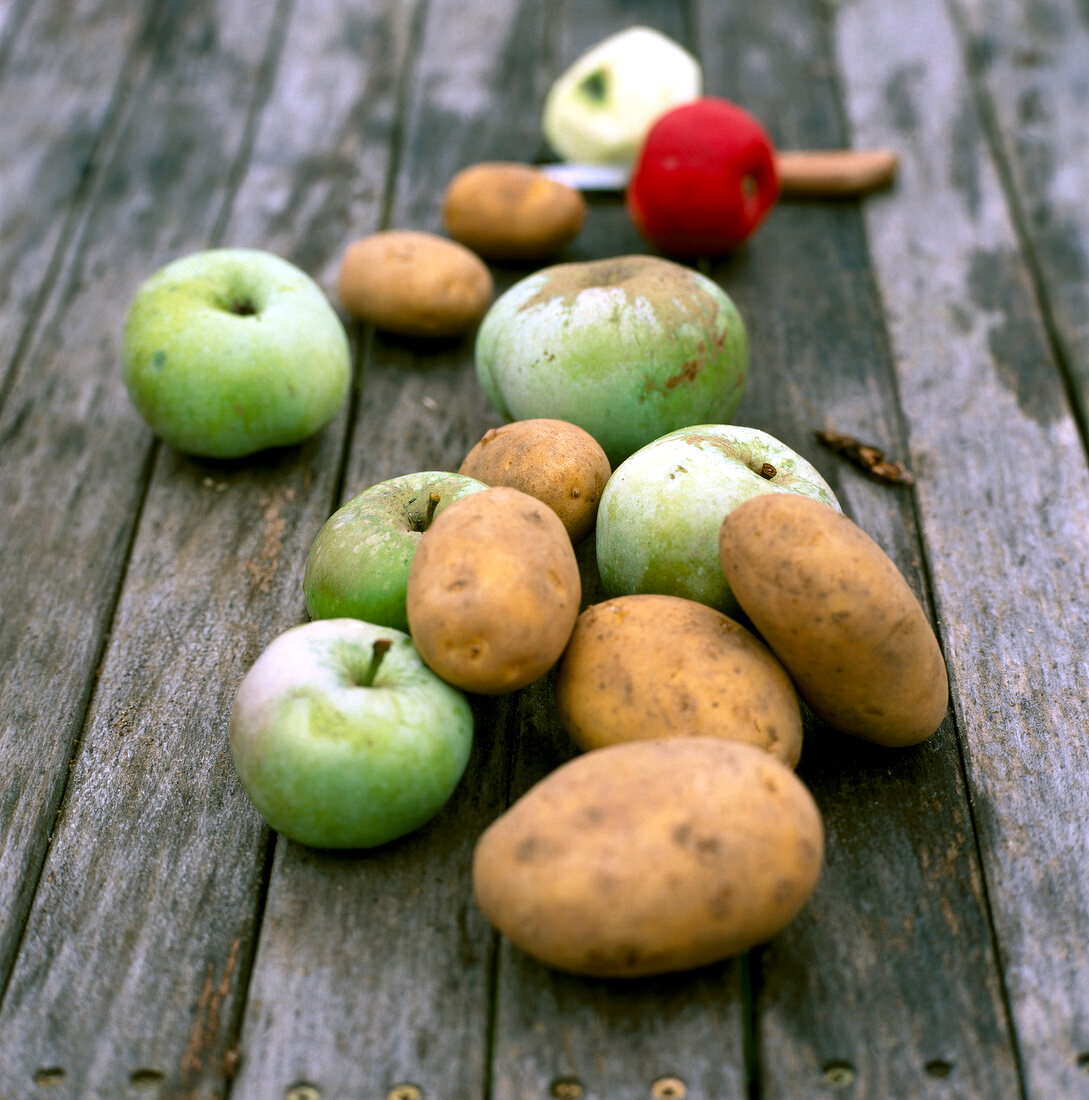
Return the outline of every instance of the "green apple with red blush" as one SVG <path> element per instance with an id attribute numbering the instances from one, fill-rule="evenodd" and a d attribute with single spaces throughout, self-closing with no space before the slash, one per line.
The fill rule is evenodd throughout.
<path id="1" fill-rule="evenodd" d="M 497 411 L 509 420 L 548 418 L 575 423 L 598 441 L 613 468 L 640 447 L 670 431 L 691 424 L 728 421 L 740 402 L 749 372 L 748 337 L 742 317 L 729 295 L 711 279 L 692 269 L 659 257 L 632 255 L 596 261 L 559 264 L 539 270 L 516 283 L 493 303 L 476 334 L 476 370 L 482 388 Z"/>

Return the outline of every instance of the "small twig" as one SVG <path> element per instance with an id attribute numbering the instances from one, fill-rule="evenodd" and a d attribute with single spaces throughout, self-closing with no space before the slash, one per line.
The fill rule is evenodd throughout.
<path id="1" fill-rule="evenodd" d="M 854 437 L 844 433 L 832 431 L 815 430 L 817 440 L 834 452 L 839 454 L 876 479 L 887 484 L 911 486 L 914 482 L 914 477 L 904 466 L 888 459 L 881 449 L 861 442 Z"/>

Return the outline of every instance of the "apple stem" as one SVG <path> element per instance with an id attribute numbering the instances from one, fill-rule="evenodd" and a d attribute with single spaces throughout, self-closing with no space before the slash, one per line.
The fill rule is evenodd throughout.
<path id="1" fill-rule="evenodd" d="M 371 660 L 367 669 L 363 676 L 359 686 L 372 686 L 380 666 L 386 654 L 392 646 L 392 639 L 386 638 L 379 638 L 373 643 Z"/>
<path id="2" fill-rule="evenodd" d="M 771 463 L 765 462 L 762 466 L 759 472 L 762 477 L 769 480 L 773 479 L 778 471 L 776 469 Z"/>
<path id="3" fill-rule="evenodd" d="M 429 497 L 424 520 L 424 530 L 428 529 L 433 519 L 436 509 L 441 500 L 441 494 L 436 491 L 431 491 Z"/>

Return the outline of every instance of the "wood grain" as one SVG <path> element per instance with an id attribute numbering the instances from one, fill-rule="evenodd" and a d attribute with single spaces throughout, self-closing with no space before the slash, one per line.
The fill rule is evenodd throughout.
<path id="1" fill-rule="evenodd" d="M 6 47 L 0 36 L 0 54 L 6 61 L 0 72 L 0 115 L 4 120 L 5 155 L 0 161 L 0 401 L 10 381 L 20 344 L 28 340 L 63 254 L 78 231 L 79 198 L 106 152 L 117 116 L 126 108 L 125 92 L 146 64 L 149 23 L 154 21 L 154 6 L 128 5 L 119 14 L 110 0 L 83 0 L 77 3 L 36 3 L 19 22 L 18 33 Z"/>
<path id="2" fill-rule="evenodd" d="M 697 1100 L 744 1095 L 746 1084 L 743 966 L 735 961 L 689 974 L 636 982 L 593 981 L 552 973 L 505 942 L 501 942 L 496 987 L 493 1089 L 496 1100 L 517 1100 L 529 1096 L 579 1096 L 589 1100 L 637 1100 L 660 1093 Z M 526 717 L 516 742 L 510 798 L 515 798 L 573 754 L 574 747 L 557 722 L 550 681 L 528 688 L 519 704 Z M 646 251 L 616 195 L 588 196 L 591 206 L 585 229 L 570 249 L 573 258 L 586 259 Z M 555 75 L 617 26 L 617 13 L 608 7 L 565 4 L 552 27 Z M 687 5 L 628 4 L 622 22 L 649 25 L 680 42 L 693 46 L 692 14 Z M 580 547 L 586 603 L 603 598 L 590 539 Z M 540 99 L 529 110 L 539 120 Z"/>
<path id="3" fill-rule="evenodd" d="M 904 1096 L 1034 1100 L 1089 1095 L 1089 839 L 1083 826 L 1089 522 L 1086 161 L 1087 23 L 1078 0 L 955 0 L 747 3 L 393 0 L 183 0 L 134 7 L 111 0 L 0 0 L 0 115 L 9 156 L 0 158 L 0 1098 L 86 1100 L 146 1097 L 646 1100 Z M 783 203 L 735 256 L 698 264 L 734 296 L 750 328 L 752 376 L 735 420 L 767 430 L 815 462 L 851 516 L 887 550 L 933 615 L 952 673 L 951 714 L 927 744 L 896 753 L 839 736 L 808 714 L 800 775 L 817 797 L 827 828 L 827 865 L 812 904 L 767 946 L 701 971 L 633 982 L 590 981 L 548 971 L 494 934 L 472 901 L 469 865 L 476 837 L 507 805 L 576 750 L 557 723 L 549 677 L 509 697 L 472 699 L 477 734 L 469 769 L 448 807 L 418 833 L 371 853 L 316 853 L 270 834 L 238 783 L 227 750 L 227 719 L 236 684 L 267 642 L 305 616 L 300 581 L 309 544 L 332 510 L 371 483 L 416 469 L 452 469 L 498 417 L 475 380 L 472 340 L 404 340 L 350 323 L 357 377 L 351 401 L 333 425 L 307 444 L 232 463 L 193 461 L 155 443 L 126 398 L 117 369 L 122 318 L 137 284 L 167 259 L 218 242 L 268 248 L 309 270 L 330 294 L 347 242 L 384 225 L 440 230 L 439 197 L 456 171 L 481 159 L 541 160 L 540 106 L 551 79 L 589 45 L 634 22 L 657 27 L 701 56 L 707 93 L 734 98 L 763 121 L 780 149 L 893 149 L 900 162 L 894 186 L 859 201 Z M 646 251 L 616 195 L 599 194 L 564 260 Z M 814 442 L 814 429 L 847 431 L 912 469 L 913 487 L 882 486 Z M 591 538 L 578 547 L 586 603 L 603 598 Z M 494 264 L 497 293 L 533 268 Z"/>
<path id="4" fill-rule="evenodd" d="M 875 273 L 886 305 L 900 401 L 919 478 L 915 492 L 951 676 L 984 877 L 1025 1086 L 1032 1097 L 1085 1094 L 1084 1054 L 1089 1047 L 1089 879 L 1089 839 L 1084 828 L 1084 777 L 1089 767 L 1089 743 L 1068 733 L 1079 724 L 1089 683 L 1081 650 L 1069 643 L 1089 626 L 1083 586 L 1089 573 L 1089 495 L 1084 450 L 1025 265 L 999 172 L 975 108 L 978 92 L 962 65 L 964 51 L 943 4 L 918 4 L 909 28 L 868 1 L 841 11 L 835 28 L 851 120 L 858 142 L 898 145 L 904 154 L 896 201 L 866 205 Z"/>
<path id="5" fill-rule="evenodd" d="M 237 787 L 222 737 L 234 675 L 265 639 L 260 607 L 283 587 L 279 565 L 303 516 L 289 504 L 304 491 L 310 448 L 289 479 L 282 456 L 262 468 L 194 463 L 154 446 L 119 384 L 118 343 L 127 302 L 137 283 L 163 261 L 207 243 L 246 149 L 248 108 L 256 105 L 278 11 L 265 4 L 208 5 L 169 12 L 154 47 L 155 58 L 86 217 L 84 235 L 58 284 L 63 289 L 5 409 L 6 453 L 22 465 L 14 524 L 4 532 L 21 561 L 34 561 L 31 623 L 16 613 L 20 689 L 63 718 L 52 745 L 48 726 L 23 709 L 11 728 L 25 754 L 22 816 L 31 817 L 38 846 L 7 850 L 6 859 L 41 863 L 46 830 L 53 834 L 3 1004 L 0 1090 L 16 1095 L 120 1096 L 139 1085 L 195 1096 L 214 1096 L 222 1079 L 221 1057 L 232 1032 L 232 999 L 245 973 L 265 855 L 265 830 Z M 62 779 L 72 771 L 57 823 L 41 788 Z M 13 584 L 27 579 L 6 575 L 3 599 L 7 611 Z M 107 620 L 111 630 L 100 668 L 95 668 Z M 57 735 L 80 734 L 76 753 Z M 82 730 L 78 722 L 93 686 L 93 698 Z M 114 596 L 123 577 L 126 583 L 114 617 Z"/>
<path id="6" fill-rule="evenodd" d="M 810 716 L 799 774 L 817 797 L 827 828 L 826 868 L 815 897 L 799 919 L 753 957 L 753 971 L 760 1092 L 763 1097 L 818 1096 L 837 1086 L 854 1096 L 925 1095 L 937 1087 L 942 1066 L 955 1066 L 958 1096 L 1009 1096 L 1017 1082 L 952 721 L 923 747 L 905 751 L 880 750 L 836 734 Z M 782 205 L 724 275 L 750 324 L 753 364 L 748 391 L 734 419 L 769 431 L 812 460 L 831 482 L 848 514 L 886 550 L 926 604 L 929 576 L 909 492 L 877 485 L 815 444 L 811 431 L 829 426 L 879 440 L 890 454 L 907 454 L 877 289 L 871 279 L 860 205 Z M 785 147 L 858 145 L 843 127 L 832 52 L 819 11 L 809 3 L 786 3 L 769 12 L 704 5 L 701 24 L 708 41 L 735 43 L 730 54 L 705 56 L 707 77 L 768 123 Z M 918 978 L 921 973 L 941 975 L 942 995 Z"/>
<path id="7" fill-rule="evenodd" d="M 1089 133 L 1082 123 L 1089 110 L 1089 84 L 1085 78 L 1089 33 L 1084 7 L 1070 0 L 1043 0 L 1029 5 L 1006 1 L 959 0 L 953 6 L 979 66 L 978 79 L 988 106 L 988 121 L 993 125 L 1002 169 L 1010 174 L 1018 226 L 1039 281 L 1038 289 L 1075 397 L 1076 412 L 1084 426 L 1089 420 L 1089 221 L 1081 181 L 1089 170 Z"/>
<path id="8" fill-rule="evenodd" d="M 511 724 L 509 700 L 475 699 L 475 748 L 465 775 L 447 807 L 418 833 L 379 850 L 341 856 L 312 852 L 279 839 L 240 1045 L 243 1061 L 231 1096 L 265 1100 L 301 1081 L 328 1096 L 391 1096 L 399 1086 L 457 1100 L 479 1097 L 486 1091 L 494 935 L 471 901 L 469 864 L 474 838 L 494 816 L 506 793 Z M 431 2 L 415 39 L 387 224 L 437 230 L 439 197 L 455 171 L 515 140 L 521 86 L 535 77 L 532 45 L 541 35 L 537 5 L 496 9 L 494 5 Z M 379 480 L 420 469 L 452 469 L 493 420 L 472 374 L 471 339 L 434 342 L 404 340 L 366 332 L 360 338 L 367 351 L 356 422 L 350 437 L 342 500 Z M 354 212 L 344 242 L 378 228 L 379 209 Z M 512 107 L 494 112 L 494 89 L 504 88 Z M 361 87 L 352 118 L 370 101 Z M 364 163 L 376 154 L 367 144 L 357 151 Z"/>

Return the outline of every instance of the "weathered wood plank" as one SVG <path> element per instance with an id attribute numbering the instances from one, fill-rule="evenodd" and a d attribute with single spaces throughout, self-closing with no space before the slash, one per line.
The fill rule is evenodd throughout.
<path id="1" fill-rule="evenodd" d="M 870 203 L 865 210 L 875 268 L 889 323 L 897 385 L 919 482 L 915 493 L 955 696 L 978 841 L 1025 1086 L 1032 1097 L 1085 1095 L 1085 1055 L 1089 1048 L 1089 839 L 1083 823 L 1089 742 L 1072 732 L 1083 728 L 1089 675 L 1079 641 L 1089 627 L 1085 590 L 1089 572 L 1089 474 L 1062 378 L 1051 353 L 992 156 L 976 112 L 975 92 L 962 62 L 965 51 L 942 3 L 915 4 L 909 21 L 882 4 L 861 0 L 840 10 L 834 25 L 852 128 L 859 145 L 891 144 L 904 150 L 904 165 L 896 200 Z"/>
<path id="2" fill-rule="evenodd" d="M 1082 423 L 1089 422 L 1089 219 L 1085 199 L 1085 182 L 1089 177 L 1089 130 L 1084 123 L 1089 114 L 1089 26 L 1084 7 L 1069 0 L 1038 0 L 1031 5 L 1005 0 L 960 0 L 952 5 L 966 29 L 998 133 L 1003 160 L 1012 177 L 1020 220 L 1042 282 L 1044 299 L 1066 363 Z"/>
<path id="3" fill-rule="evenodd" d="M 0 5 L 0 74 L 5 65 L 26 14 L 34 0 L 1 0 Z"/>
<path id="4" fill-rule="evenodd" d="M 474 1099 L 486 1095 L 494 935 L 471 901 L 469 863 L 474 839 L 504 804 L 511 737 L 520 724 L 516 701 L 475 699 L 476 742 L 467 772 L 449 805 L 420 832 L 375 852 L 332 857 L 279 840 L 242 1035 L 243 1066 L 232 1096 L 263 1100 L 300 1081 L 328 1096 L 390 1095 L 399 1085 L 418 1087 L 424 1096 Z M 393 226 L 439 230 L 439 200 L 446 183 L 465 164 L 500 156 L 532 158 L 537 133 L 525 131 L 525 104 L 533 99 L 540 78 L 536 56 L 544 30 L 544 6 L 433 2 L 427 6 L 409 87 L 402 149 L 388 220 Z M 428 344 L 368 333 L 362 339 L 368 348 L 359 409 L 348 452 L 342 500 L 379 480 L 419 469 L 453 469 L 487 427 L 497 422 L 472 375 L 472 339 Z M 373 219 L 355 219 L 343 243 L 376 228 Z"/>
<path id="5" fill-rule="evenodd" d="M 747 1097 L 743 961 L 733 960 L 692 972 L 636 980 L 610 981 L 563 974 L 550 970 L 502 939 L 497 980 L 493 1094 L 499 1100 L 520 1100 L 525 1097 L 575 1096 L 587 1100 L 640 1100 L 650 1097 L 714 1100 Z M 522 692 L 523 732 L 519 739 L 511 795 L 512 801 L 575 752 L 557 720 L 550 678 Z M 592 557 L 583 571 L 596 570 Z"/>
<path id="6" fill-rule="evenodd" d="M 18 36 L 5 48 L 0 25 L 0 50 L 5 62 L 0 71 L 0 116 L 3 120 L 5 154 L 0 160 L 0 399 L 17 350 L 50 284 L 49 276 L 77 232 L 75 204 L 124 104 L 124 92 L 147 61 L 146 40 L 155 5 L 126 5 L 120 13 L 112 0 L 82 0 L 78 4 L 38 2 L 20 23 Z"/>
<path id="7" fill-rule="evenodd" d="M 52 840 L 1 1011 L 0 1090 L 21 1096 L 117 1097 L 142 1088 L 195 1096 L 216 1095 L 223 1082 L 222 1054 L 232 1034 L 233 999 L 245 971 L 264 861 L 265 831 L 241 794 L 225 753 L 223 731 L 233 685 L 223 680 L 268 640 L 259 629 L 278 590 L 283 545 L 300 545 L 295 497 L 304 497 L 310 466 L 321 470 L 321 442 L 252 467 L 194 463 L 154 446 L 120 386 L 118 346 L 125 309 L 136 284 L 161 262 L 206 243 L 226 202 L 235 168 L 246 151 L 248 111 L 257 104 L 279 10 L 267 4 L 205 4 L 171 9 L 159 31 L 151 78 L 137 89 L 137 103 L 91 205 L 83 237 L 72 251 L 45 322 L 4 409 L 6 457 L 16 464 L 4 485 L 11 525 L 3 531 L 5 560 L 36 564 L 31 576 L 4 574 L 5 629 L 14 629 L 14 695 L 5 700 L 5 760 L 12 763 L 14 805 L 6 810 L 5 877 L 32 884 L 51 827 Z M 93 682 L 92 678 L 140 509 L 144 515 L 62 809 L 53 828 L 56 799 Z M 148 456 L 158 456 L 148 488 Z"/>
<path id="8" fill-rule="evenodd" d="M 178 137 L 139 146 L 99 179 L 97 222 L 81 222 L 79 240 L 74 244 L 0 411 L 0 444 L 4 449 L 4 479 L 0 487 L 5 524 L 0 533 L 0 606 L 3 618 L 0 653 L 9 672 L 0 686 L 0 747 L 9 777 L 0 805 L 0 972 L 6 975 L 63 788 L 72 747 L 78 733 L 146 478 L 148 439 L 121 388 L 117 370 L 117 341 L 129 294 L 149 263 L 144 251 L 157 243 L 160 257 L 175 252 L 170 235 L 192 210 L 188 225 L 210 214 L 207 197 L 224 162 L 210 128 L 204 157 L 179 147 L 187 133 L 197 149 L 192 121 L 185 128 L 182 104 L 165 109 L 152 126 L 178 125 Z M 160 221 L 156 195 L 161 203 L 178 202 L 174 219 Z M 162 26 L 166 38 L 179 28 L 169 20 Z"/>
<path id="9" fill-rule="evenodd" d="M 21 948 L 0 1012 L 0 1096 L 195 1096 L 374 1095 L 546 1097 L 744 1096 L 747 1052 L 760 1096 L 1020 1096 L 1082 1096 L 1089 1045 L 1089 843 L 1081 826 L 1088 747 L 1079 739 L 1089 672 L 1069 641 L 1085 636 L 1089 486 L 1084 453 L 986 138 L 999 135 L 1060 353 L 1075 372 L 1084 358 L 1083 216 L 1063 181 L 1085 178 L 1082 135 L 1065 136 L 1084 107 L 1077 52 L 1086 30 L 1065 0 L 955 0 L 956 26 L 939 0 L 899 6 L 876 0 L 748 5 L 465 5 L 428 0 L 402 121 L 396 88 L 405 54 L 415 54 L 413 6 L 328 0 L 155 6 L 165 31 L 155 40 L 128 10 L 96 22 L 72 78 L 86 90 L 93 172 L 80 182 L 76 146 L 52 148 L 63 171 L 30 208 L 41 231 L 19 294 L 0 302 L 0 321 L 22 340 L 1 421 L 0 752 L 8 778 L 0 789 L 0 985 Z M 762 116 L 783 145 L 893 145 L 904 153 L 899 188 L 865 203 L 782 205 L 749 248 L 711 269 L 743 307 L 753 340 L 753 381 L 736 419 L 768 429 L 811 457 L 924 596 L 931 590 L 954 681 L 954 714 L 930 745 L 893 755 L 839 738 L 812 720 L 800 773 L 819 798 L 829 835 L 829 864 L 811 908 L 763 950 L 695 974 L 620 985 L 555 975 L 494 937 L 471 902 L 467 866 L 476 834 L 517 794 L 573 752 L 555 720 L 548 679 L 506 700 L 474 700 L 479 732 L 470 769 L 449 808 L 419 834 L 366 857 L 311 852 L 270 836 L 239 788 L 225 749 L 227 711 L 239 677 L 271 636 L 302 617 L 301 569 L 310 541 L 331 508 L 374 480 L 426 466 L 452 468 L 494 417 L 473 378 L 471 340 L 435 347 L 353 329 L 365 370 L 358 409 L 307 446 L 236 464 L 194 462 L 153 446 L 120 390 L 116 364 L 121 317 L 136 282 L 161 261 L 213 239 L 273 248 L 331 283 L 343 244 L 380 224 L 393 164 L 389 223 L 438 229 L 438 196 L 452 173 L 474 159 L 539 154 L 538 106 L 551 75 L 584 46 L 636 20 L 701 46 L 710 92 L 734 96 Z M 32 103 L 3 111 L 5 88 L 34 84 L 75 117 L 62 69 L 29 45 L 73 22 L 107 6 L 0 3 L 0 118 L 31 133 Z M 846 428 L 908 460 L 919 481 L 912 493 L 875 486 L 814 445 L 813 427 Z M 572 257 L 644 250 L 614 197 L 598 198 Z M 264 105 L 236 202 L 232 183 L 248 160 L 248 105 Z M 980 59 L 986 130 L 963 58 Z M 598 597 L 590 543 L 580 547 L 587 599 Z M 755 1046 L 745 1052 L 746 978 L 751 974 Z M 265 89 L 266 57 L 283 42 L 283 63 Z M 1040 171 L 1040 148 L 1069 168 Z M 28 165 L 51 144 L 27 137 Z M 523 271 L 497 267 L 500 288 Z"/>
<path id="10" fill-rule="evenodd" d="M 855 1096 L 925 1095 L 943 1085 L 938 1076 L 953 1065 L 958 1096 L 1010 1096 L 1017 1084 L 952 721 L 926 745 L 902 753 L 878 749 L 836 734 L 811 719 L 799 771 L 820 805 L 827 830 L 827 863 L 815 897 L 799 919 L 752 956 L 760 1096 L 824 1096 L 832 1084 Z M 735 418 L 772 433 L 811 459 L 833 484 L 846 511 L 887 550 L 925 602 L 927 586 L 910 493 L 877 485 L 819 447 L 812 434 L 816 428 L 842 429 L 900 456 L 906 453 L 878 295 L 869 268 L 867 245 L 857 203 L 783 203 L 742 253 L 722 273 L 750 324 L 753 364 L 750 385 Z M 801 1 L 774 7 L 702 5 L 700 18 L 707 85 L 750 108 L 783 148 L 840 147 L 851 142 L 843 127 L 834 63 L 820 5 Z M 919 974 L 941 974 L 941 996 Z"/>
<path id="11" fill-rule="evenodd" d="M 553 972 L 501 940 L 496 989 L 493 1094 L 497 1100 L 569 1095 L 591 1100 L 641 1100 L 648 1096 L 685 1096 L 692 1100 L 746 1096 L 744 966 L 735 960 L 694 973 L 628 982 L 583 979 Z M 650 25 L 676 40 L 693 47 L 690 5 L 628 4 L 581 5 L 564 3 L 554 22 L 551 79 L 588 48 L 610 34 L 634 24 Z M 512 800 L 575 753 L 574 747 L 558 722 L 549 678 L 523 692 L 524 730 L 513 743 L 515 754 L 510 796 Z M 647 251 L 616 196 L 604 196 L 593 201 L 587 224 L 571 251 L 576 258 L 587 259 Z M 590 538 L 580 547 L 585 603 L 603 598 Z M 543 96 L 527 108 L 538 127 Z"/>

